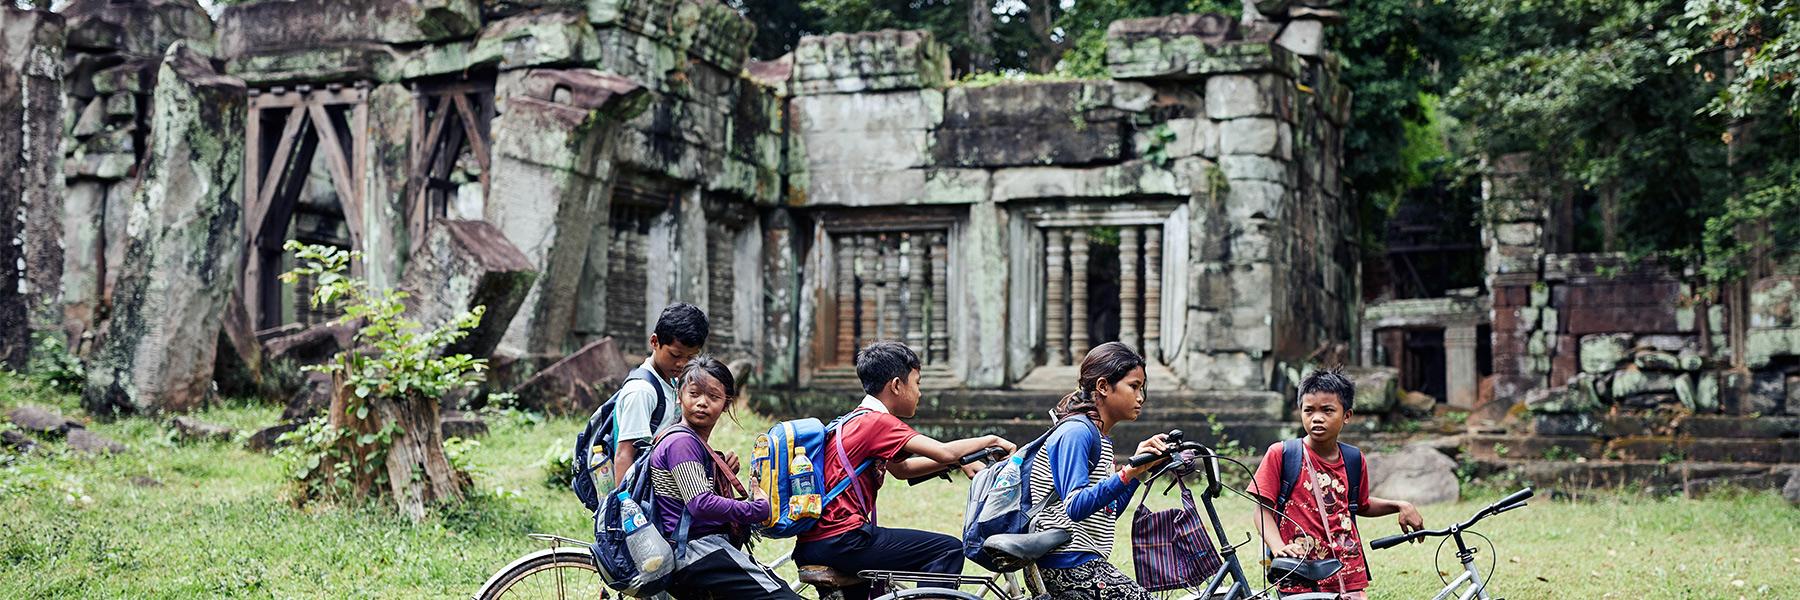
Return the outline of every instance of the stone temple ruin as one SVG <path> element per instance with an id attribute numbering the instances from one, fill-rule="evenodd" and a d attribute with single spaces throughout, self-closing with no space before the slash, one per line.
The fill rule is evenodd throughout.
<path id="1" fill-rule="evenodd" d="M 308 284 L 282 284 L 288 240 L 361 250 L 368 281 L 416 291 L 412 307 L 430 321 L 477 303 L 490 307 L 484 326 L 459 349 L 493 359 L 492 391 L 517 391 L 520 402 L 554 412 L 585 412 L 639 354 L 658 310 L 673 300 L 701 305 L 714 323 L 708 350 L 751 374 L 753 407 L 778 416 L 838 413 L 859 395 L 849 359 L 871 339 L 901 339 L 925 359 L 927 398 L 916 425 L 926 433 L 1031 435 L 1075 378 L 1075 364 L 1090 346 L 1121 339 L 1150 358 L 1150 412 L 1123 437 L 1183 426 L 1262 445 L 1283 432 L 1284 394 L 1301 365 L 1341 361 L 1396 365 L 1388 331 L 1442 328 L 1438 377 L 1449 405 L 1475 411 L 1482 375 L 1496 373 L 1491 399 L 1538 398 L 1588 364 L 1588 338 L 1544 302 L 1576 302 L 1583 275 L 1559 274 L 1513 223 L 1492 225 L 1491 295 L 1364 305 L 1354 219 L 1339 173 L 1350 99 L 1323 33 L 1342 18 L 1334 1 L 1290 1 L 1249 20 L 1197 14 L 1119 21 L 1107 31 L 1109 79 L 972 85 L 952 80 L 944 48 L 922 31 L 883 31 L 808 37 L 779 61 L 748 59 L 754 26 L 717 0 L 260 0 L 227 6 L 213 20 L 192 0 L 76 0 L 57 13 L 5 8 L 0 26 L 0 155 L 21 165 L 2 178 L 13 280 L 0 285 L 0 358 L 17 369 L 42 353 L 73 352 L 89 366 L 84 401 L 95 413 L 184 411 L 222 392 L 293 398 L 289 417 L 308 415 L 323 384 L 293 374 L 348 344 L 348 333 L 307 304 Z M 1370 367 L 1367 413 L 1397 411 L 1395 385 L 1410 372 Z M 1725 387 L 1689 379 L 1687 398 L 1718 398 Z M 1608 421 L 1582 416 L 1577 430 L 1536 434 L 1593 436 Z M 1789 373 L 1800 342 L 1768 352 Z M 1661 391 L 1683 376 L 1657 370 L 1643 385 Z M 1693 331 L 1696 312 L 1656 334 Z M 1789 429 L 1778 462 L 1796 462 L 1790 424 Z M 1531 281 L 1514 276 L 1517 259 L 1531 262 Z"/>

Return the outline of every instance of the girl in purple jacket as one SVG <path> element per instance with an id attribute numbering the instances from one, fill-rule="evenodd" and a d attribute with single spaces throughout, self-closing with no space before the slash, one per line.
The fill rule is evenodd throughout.
<path id="1" fill-rule="evenodd" d="M 678 395 L 684 421 L 665 430 L 650 454 L 650 472 L 658 518 L 656 523 L 667 539 L 674 541 L 684 508 L 689 517 L 688 541 L 678 561 L 667 593 L 680 600 L 760 598 L 801 599 L 787 584 L 740 549 L 748 538 L 749 526 L 763 521 L 770 512 L 769 500 L 753 482 L 746 500 L 745 488 L 736 480 L 737 457 L 731 453 L 719 454 L 707 444 L 720 415 L 736 400 L 736 383 L 727 367 L 711 356 L 693 359 L 683 371 Z"/>

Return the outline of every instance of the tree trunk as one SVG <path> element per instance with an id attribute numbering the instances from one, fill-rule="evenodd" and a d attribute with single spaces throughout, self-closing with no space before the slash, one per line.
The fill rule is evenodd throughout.
<path id="1" fill-rule="evenodd" d="M 397 398 L 379 398 L 373 404 L 383 423 L 399 424 L 399 433 L 394 435 L 385 460 L 390 491 L 399 510 L 416 521 L 424 518 L 427 505 L 461 500 L 468 481 L 466 476 L 455 471 L 449 464 L 445 454 L 439 422 L 439 404 L 436 399 L 417 396 L 408 396 Z"/>
<path id="2" fill-rule="evenodd" d="M 329 425 L 342 432 L 339 443 L 341 452 L 326 456 L 312 473 L 313 478 L 323 478 L 330 483 L 336 476 L 338 464 L 348 463 L 349 478 L 346 482 L 355 499 L 365 499 L 374 486 L 376 473 L 375 452 L 378 445 L 358 443 L 364 434 L 373 434 L 380 430 L 374 410 L 369 411 L 366 418 L 358 418 L 352 407 L 365 401 L 354 397 L 354 391 L 346 383 L 345 376 L 341 372 L 332 374 L 333 392 L 328 417 Z"/>
<path id="3" fill-rule="evenodd" d="M 970 0 L 968 8 L 969 58 L 969 72 L 994 71 L 994 55 L 992 42 L 993 24 L 992 0 Z"/>
<path id="4" fill-rule="evenodd" d="M 1054 20 L 1054 12 L 1059 5 L 1058 0 L 1030 0 L 1028 6 L 1027 23 L 1038 42 L 1030 51 L 1030 68 L 1035 73 L 1048 73 L 1054 70 L 1067 43 L 1066 39 L 1061 42 L 1056 41 L 1053 36 Z"/>

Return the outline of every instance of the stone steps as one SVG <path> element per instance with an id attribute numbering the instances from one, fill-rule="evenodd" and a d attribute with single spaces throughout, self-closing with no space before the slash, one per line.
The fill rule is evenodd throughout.
<path id="1" fill-rule="evenodd" d="M 1580 414 L 1575 415 L 1545 414 L 1531 417 L 1531 431 L 1538 435 L 1567 436 L 1579 435 L 1612 438 L 1651 435 L 1682 435 L 1700 438 L 1739 438 L 1778 439 L 1800 438 L 1800 416 L 1773 416 L 1745 417 L 1718 415 L 1690 415 L 1682 417 L 1625 414 L 1596 416 Z"/>
<path id="2" fill-rule="evenodd" d="M 1779 463 L 1800 463 L 1800 439 L 1701 437 L 1658 435 L 1629 436 L 1603 440 L 1592 436 L 1546 436 L 1473 435 L 1466 439 L 1469 455 L 1477 460 L 1535 461 L 1544 460 L 1551 462 L 1575 458 L 1617 460 L 1721 462 L 1774 464 Z"/>
<path id="3" fill-rule="evenodd" d="M 1790 467 L 1757 463 L 1707 462 L 1702 461 L 1665 463 L 1655 460 L 1590 460 L 1582 461 L 1562 460 L 1487 459 L 1475 461 L 1475 475 L 1488 476 L 1504 472 L 1517 479 L 1520 484 L 1571 489 L 1592 488 L 1642 487 L 1653 492 L 1698 494 L 1724 485 L 1754 489 L 1780 489 L 1787 480 Z"/>

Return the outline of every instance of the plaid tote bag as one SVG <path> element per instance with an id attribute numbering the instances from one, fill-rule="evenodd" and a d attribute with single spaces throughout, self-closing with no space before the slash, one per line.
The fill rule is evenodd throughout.
<path id="1" fill-rule="evenodd" d="M 1180 484 L 1184 507 L 1152 512 L 1143 505 L 1149 494 L 1149 484 L 1145 484 L 1145 491 L 1132 522 L 1132 544 L 1137 584 L 1149 591 L 1156 592 L 1199 586 L 1221 569 L 1222 561 L 1205 529 L 1191 493 L 1186 484 Z"/>

